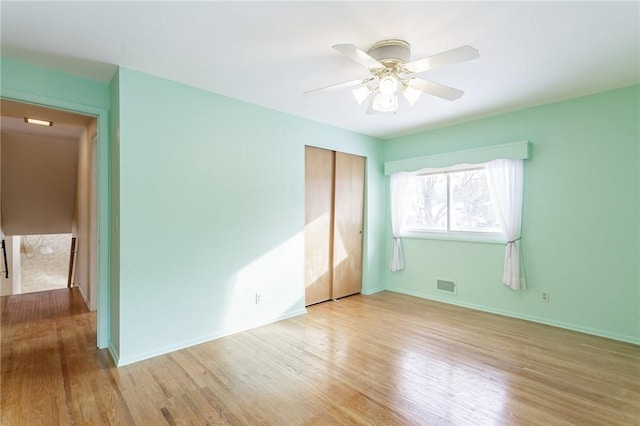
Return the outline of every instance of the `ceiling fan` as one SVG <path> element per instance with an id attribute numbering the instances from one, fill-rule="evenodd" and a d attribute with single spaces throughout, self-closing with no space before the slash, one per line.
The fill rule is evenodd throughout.
<path id="1" fill-rule="evenodd" d="M 440 53 L 418 60 L 410 62 L 410 44 L 403 40 L 391 39 L 377 42 L 366 52 L 351 44 L 337 44 L 331 47 L 369 69 L 371 76 L 337 84 L 322 88 L 309 91 L 304 94 L 327 92 L 357 86 L 352 92 L 358 103 L 362 104 L 365 100 L 370 99 L 368 112 L 396 112 L 398 108 L 398 90 L 412 106 L 416 103 L 422 93 L 425 93 L 452 101 L 457 99 L 463 95 L 463 91 L 437 83 L 415 77 L 413 75 L 444 66 L 479 58 L 478 50 L 468 45 L 460 47 Z"/>

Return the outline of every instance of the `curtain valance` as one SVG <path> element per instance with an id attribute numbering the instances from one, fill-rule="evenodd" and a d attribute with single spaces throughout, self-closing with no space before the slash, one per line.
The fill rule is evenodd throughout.
<path id="1" fill-rule="evenodd" d="M 400 160 L 385 162 L 384 167 L 385 176 L 399 172 L 412 172 L 429 168 L 433 169 L 449 167 L 461 164 L 480 164 L 499 159 L 521 160 L 529 158 L 530 141 L 522 141 L 513 143 L 484 147 L 475 149 L 453 152 Z"/>

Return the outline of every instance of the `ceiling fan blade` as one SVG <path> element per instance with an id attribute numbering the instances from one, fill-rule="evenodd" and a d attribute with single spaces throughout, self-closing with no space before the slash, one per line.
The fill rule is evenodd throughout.
<path id="1" fill-rule="evenodd" d="M 405 66 L 407 70 L 413 73 L 418 73 L 437 68 L 443 66 L 466 61 L 473 60 L 479 58 L 479 53 L 477 49 L 467 45 L 453 49 L 437 54 L 415 61 L 406 64 Z"/>
<path id="2" fill-rule="evenodd" d="M 463 91 L 440 84 L 425 80 L 416 78 L 412 78 L 408 83 L 409 87 L 422 91 L 428 94 L 449 100 L 453 101 L 461 97 L 464 93 Z"/>
<path id="3" fill-rule="evenodd" d="M 352 44 L 337 44 L 332 47 L 339 52 L 349 57 L 360 64 L 368 68 L 384 68 L 384 65 L 354 45 Z"/>
<path id="4" fill-rule="evenodd" d="M 373 77 L 369 78 L 364 78 L 336 84 L 329 86 L 309 91 L 302 93 L 305 95 L 317 93 L 321 93 L 328 92 L 345 88 L 352 87 L 368 83 L 374 79 Z"/>

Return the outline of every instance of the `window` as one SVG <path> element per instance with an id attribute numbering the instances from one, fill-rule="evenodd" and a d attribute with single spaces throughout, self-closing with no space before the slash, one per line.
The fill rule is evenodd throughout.
<path id="1" fill-rule="evenodd" d="M 521 224 L 523 189 L 523 160 L 529 158 L 529 141 L 515 143 L 385 162 L 385 174 L 390 176 L 390 213 L 392 238 L 390 271 L 404 270 L 404 258 L 401 237 L 416 237 L 497 243 L 506 244 L 503 277 L 503 282 L 514 290 L 526 288 L 520 264 Z"/>
<path id="2" fill-rule="evenodd" d="M 407 191 L 408 199 L 408 209 L 403 230 L 412 233 L 434 232 L 439 233 L 475 233 L 496 234 L 501 233 L 500 223 L 492 203 L 488 187 L 484 168 L 461 169 L 435 173 L 415 173 L 409 179 Z"/>

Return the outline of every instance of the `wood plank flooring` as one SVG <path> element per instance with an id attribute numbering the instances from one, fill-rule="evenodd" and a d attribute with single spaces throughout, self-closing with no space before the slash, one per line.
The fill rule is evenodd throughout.
<path id="1" fill-rule="evenodd" d="M 309 307 L 308 314 L 117 369 L 106 352 L 95 348 L 95 315 L 87 310 L 76 289 L 1 297 L 1 420 L 3 425 L 105 424 L 174 425 L 228 424 L 251 425 L 640 425 L 640 347 L 611 340 L 387 292 L 369 296 L 354 296 Z"/>

